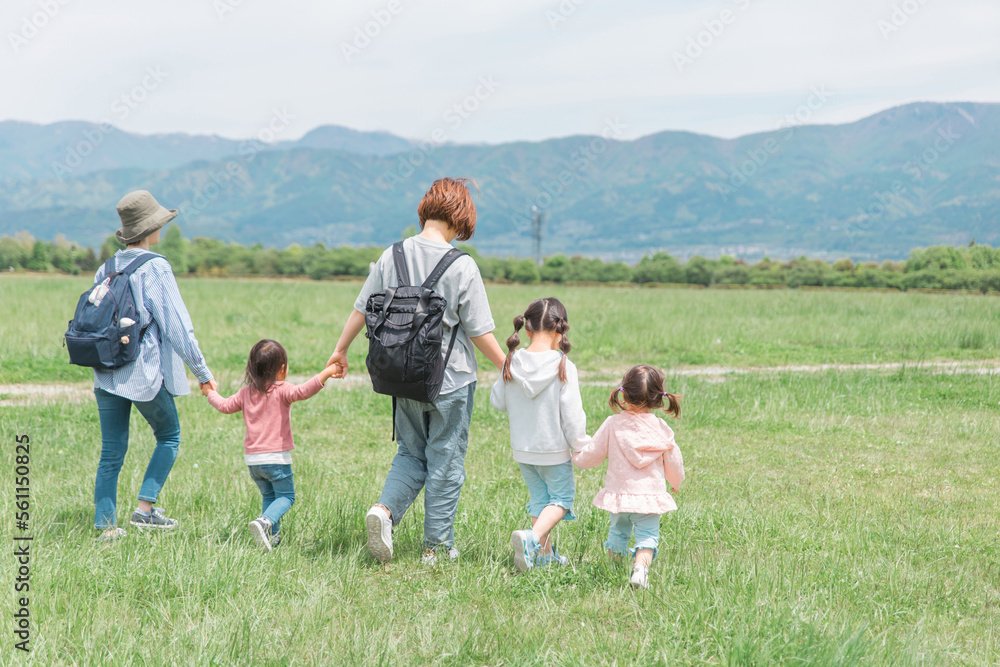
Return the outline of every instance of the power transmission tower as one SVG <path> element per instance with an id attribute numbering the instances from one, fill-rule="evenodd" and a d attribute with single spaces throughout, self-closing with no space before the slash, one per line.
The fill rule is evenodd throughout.
<path id="1" fill-rule="evenodd" d="M 532 232 L 535 240 L 536 252 L 536 260 L 538 267 L 543 265 L 542 245 L 543 227 L 544 217 L 542 211 L 536 206 L 532 206 Z"/>

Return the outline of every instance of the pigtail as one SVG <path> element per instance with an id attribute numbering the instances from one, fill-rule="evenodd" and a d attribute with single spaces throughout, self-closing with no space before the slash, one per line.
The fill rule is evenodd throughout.
<path id="1" fill-rule="evenodd" d="M 563 383 L 567 382 L 566 366 L 567 362 L 567 357 L 572 347 L 571 343 L 566 337 L 569 327 L 567 320 L 563 317 L 558 320 L 555 329 L 556 333 L 561 334 L 561 339 L 559 345 L 559 349 L 563 354 L 558 371 L 558 378 Z"/>
<path id="2" fill-rule="evenodd" d="M 514 318 L 513 322 L 515 331 L 506 341 L 508 351 L 502 369 L 502 376 L 505 383 L 512 381 L 511 367 L 513 355 L 520 345 L 520 341 L 518 333 L 524 325 L 525 318 L 522 313 Z"/>
<path id="3" fill-rule="evenodd" d="M 665 405 L 663 407 L 666 414 L 671 415 L 677 418 L 680 418 L 681 409 L 680 402 L 681 395 L 676 395 L 668 393 L 664 393 L 663 396 Z"/>
<path id="4" fill-rule="evenodd" d="M 618 387 L 611 392 L 609 399 L 609 406 L 613 412 L 618 413 L 622 412 L 625 408 L 625 406 L 620 395 L 623 391 L 623 387 Z"/>

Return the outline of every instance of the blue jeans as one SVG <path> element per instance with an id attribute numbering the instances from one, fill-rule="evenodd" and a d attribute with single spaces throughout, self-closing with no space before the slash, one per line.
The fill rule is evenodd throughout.
<path id="1" fill-rule="evenodd" d="M 134 402 L 95 387 L 95 394 L 98 407 L 102 438 L 102 448 L 95 481 L 95 528 L 108 529 L 116 526 L 116 512 L 118 477 L 128 448 L 130 412 L 133 404 L 153 430 L 156 441 L 138 496 L 139 500 L 155 502 L 175 461 L 180 443 L 180 425 L 173 397 L 163 386 L 150 402 Z"/>
<path id="2" fill-rule="evenodd" d="M 398 524 L 423 487 L 425 491 L 424 548 L 450 548 L 454 543 L 454 523 L 461 488 L 465 480 L 464 459 L 466 453 L 476 382 L 441 396 L 432 403 L 424 403 L 408 399 L 398 399 L 395 420 L 398 448 L 378 502 L 389 509 L 394 527 Z"/>
<path id="3" fill-rule="evenodd" d="M 612 513 L 608 538 L 604 546 L 617 554 L 625 555 L 629 539 L 634 529 L 635 537 L 635 546 L 627 552 L 634 555 L 637 549 L 652 549 L 654 560 L 656 556 L 659 537 L 659 514 L 646 514 L 626 513 L 616 514 Z"/>
<path id="4" fill-rule="evenodd" d="M 286 464 L 248 465 L 251 477 L 258 487 L 262 495 L 262 515 L 269 519 L 272 524 L 271 533 L 275 535 L 279 533 L 279 522 L 281 518 L 290 508 L 293 504 L 295 499 L 293 472 L 291 466 Z"/>
<path id="5" fill-rule="evenodd" d="M 529 501 L 526 506 L 529 516 L 537 518 L 545 507 L 552 505 L 564 508 L 567 513 L 562 519 L 568 521 L 576 518 L 572 510 L 575 497 L 575 483 L 572 462 L 568 461 L 561 464 L 547 465 L 518 464 L 529 491 Z"/>

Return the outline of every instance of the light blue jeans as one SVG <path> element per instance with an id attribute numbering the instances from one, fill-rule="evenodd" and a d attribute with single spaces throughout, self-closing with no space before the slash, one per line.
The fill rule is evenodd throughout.
<path id="1" fill-rule="evenodd" d="M 647 514 L 625 513 L 617 514 L 611 513 L 610 518 L 610 528 L 605 547 L 613 552 L 623 555 L 628 553 L 634 556 L 637 549 L 652 549 L 654 560 L 656 556 L 659 538 L 659 514 Z M 627 549 L 628 542 L 634 528 L 635 546 L 631 549 Z"/>
<path id="2" fill-rule="evenodd" d="M 398 524 L 423 488 L 425 509 L 423 546 L 430 549 L 449 548 L 454 544 L 454 524 L 461 488 L 465 480 L 464 459 L 466 454 L 476 382 L 448 394 L 441 395 L 432 403 L 424 403 L 408 399 L 398 399 L 395 420 L 398 448 L 378 502 L 389 509 L 394 527 Z"/>
<path id="3" fill-rule="evenodd" d="M 279 534 L 279 522 L 283 515 L 288 511 L 295 501 L 294 480 L 291 465 L 285 464 L 248 465 L 250 475 L 262 494 L 262 515 L 268 518 L 272 522 L 271 534 L 275 535 Z"/>
<path id="4" fill-rule="evenodd" d="M 98 407 L 102 438 L 102 448 L 95 481 L 95 527 L 102 530 L 115 527 L 118 478 L 128 449 L 130 412 L 133 404 L 151 427 L 156 439 L 156 444 L 144 476 L 138 498 L 150 502 L 156 501 L 176 458 L 180 442 L 180 425 L 173 397 L 163 386 L 151 402 L 132 401 L 95 387 L 95 394 Z"/>
<path id="5" fill-rule="evenodd" d="M 518 464 L 529 491 L 529 501 L 526 505 L 526 509 L 530 517 L 537 518 L 545 507 L 552 505 L 563 508 L 567 512 L 562 520 L 568 521 L 577 518 L 573 512 L 573 505 L 575 497 L 575 483 L 572 462 L 568 461 L 561 464 L 547 465 Z"/>

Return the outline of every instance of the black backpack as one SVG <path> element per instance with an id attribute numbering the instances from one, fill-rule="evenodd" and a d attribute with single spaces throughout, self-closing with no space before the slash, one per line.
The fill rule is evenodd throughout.
<path id="1" fill-rule="evenodd" d="M 96 368 L 115 369 L 134 361 L 139 353 L 142 339 L 148 327 L 140 328 L 139 321 L 140 317 L 131 287 L 130 276 L 141 266 L 150 260 L 161 256 L 154 253 L 144 253 L 133 260 L 121 271 L 115 271 L 116 258 L 112 257 L 105 264 L 104 278 L 80 296 L 73 318 L 69 323 L 65 338 L 71 364 Z M 107 291 L 96 306 L 89 298 L 102 284 L 107 284 Z M 131 324 L 122 325 L 122 319 L 131 320 Z"/>
<path id="2" fill-rule="evenodd" d="M 466 253 L 453 248 L 438 263 L 424 282 L 418 286 L 411 286 L 403 252 L 403 245 L 400 241 L 392 246 L 398 286 L 371 295 L 366 302 L 365 322 L 369 348 L 366 364 L 375 392 L 392 396 L 395 410 L 395 398 L 406 398 L 424 402 L 433 402 L 439 395 L 446 365 L 453 349 L 460 325 L 453 327 L 446 355 L 442 358 L 443 319 L 447 303 L 445 299 L 432 289 L 451 264 Z"/>

